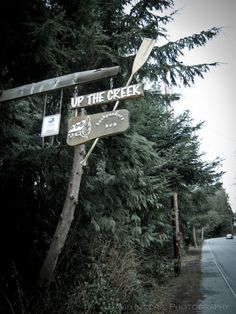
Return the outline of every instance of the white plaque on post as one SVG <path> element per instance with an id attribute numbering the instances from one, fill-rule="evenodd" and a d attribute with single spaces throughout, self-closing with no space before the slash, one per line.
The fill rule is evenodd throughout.
<path id="1" fill-rule="evenodd" d="M 41 131 L 41 137 L 51 136 L 59 134 L 60 122 L 61 114 L 54 114 L 56 115 L 52 115 L 46 116 L 44 117 Z"/>

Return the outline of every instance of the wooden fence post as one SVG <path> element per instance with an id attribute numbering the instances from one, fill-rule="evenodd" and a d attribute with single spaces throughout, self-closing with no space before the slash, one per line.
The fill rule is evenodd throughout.
<path id="1" fill-rule="evenodd" d="M 171 201 L 172 207 L 174 210 L 173 224 L 174 230 L 173 240 L 174 250 L 175 265 L 174 270 L 176 275 L 179 275 L 181 272 L 181 261 L 180 242 L 180 237 L 179 218 L 179 214 L 178 203 L 177 192 L 173 192 L 171 197 Z"/>

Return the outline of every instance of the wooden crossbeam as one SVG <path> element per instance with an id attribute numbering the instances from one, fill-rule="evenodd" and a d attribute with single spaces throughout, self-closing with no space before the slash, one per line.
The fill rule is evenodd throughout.
<path id="1" fill-rule="evenodd" d="M 39 82 L 26 85 L 6 90 L 3 90 L 0 94 L 0 102 L 7 101 L 20 98 L 52 91 L 71 86 L 74 86 L 80 84 L 85 84 L 94 81 L 113 76 L 118 74 L 120 67 L 115 65 L 114 67 L 104 68 L 74 73 L 66 75 L 45 80 Z"/>

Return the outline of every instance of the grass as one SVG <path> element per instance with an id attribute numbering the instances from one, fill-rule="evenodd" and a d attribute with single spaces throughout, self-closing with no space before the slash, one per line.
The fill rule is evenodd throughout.
<path id="1" fill-rule="evenodd" d="M 159 301 L 156 305 L 153 314 L 172 314 L 176 313 L 181 314 L 190 314 L 197 313 L 197 303 L 201 296 L 200 292 L 201 274 L 201 268 L 200 264 L 201 256 L 201 247 L 195 248 L 191 247 L 186 255 L 182 259 L 182 269 L 181 273 L 178 277 L 174 277 L 169 280 L 165 285 L 158 289 L 158 297 Z"/>

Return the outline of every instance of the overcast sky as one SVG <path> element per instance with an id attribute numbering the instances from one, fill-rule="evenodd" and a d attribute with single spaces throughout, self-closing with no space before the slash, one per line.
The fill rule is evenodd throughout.
<path id="1" fill-rule="evenodd" d="M 235 16 L 236 12 L 236 0 L 175 0 L 175 9 L 180 9 L 180 12 L 175 16 L 175 20 L 169 24 L 168 29 L 170 36 L 170 40 L 175 40 L 179 38 L 206 30 L 214 26 L 223 28 L 222 32 L 216 38 L 212 40 L 204 48 L 197 48 L 190 52 L 186 52 L 182 62 L 189 64 L 195 64 L 215 61 L 224 63 L 216 68 L 212 68 L 211 72 L 205 75 L 205 79 L 197 79 L 195 85 L 190 88 L 181 89 L 182 96 L 180 101 L 174 103 L 174 108 L 177 113 L 189 108 L 192 117 L 196 122 L 205 121 L 205 124 L 199 134 L 202 143 L 201 150 L 206 153 L 205 159 L 209 161 L 213 160 L 218 156 L 223 159 L 222 166 L 222 170 L 226 172 L 223 177 L 222 181 L 228 195 L 232 210 L 236 212 L 236 103 L 235 99 L 236 83 L 234 77 L 236 73 L 236 20 Z"/>

